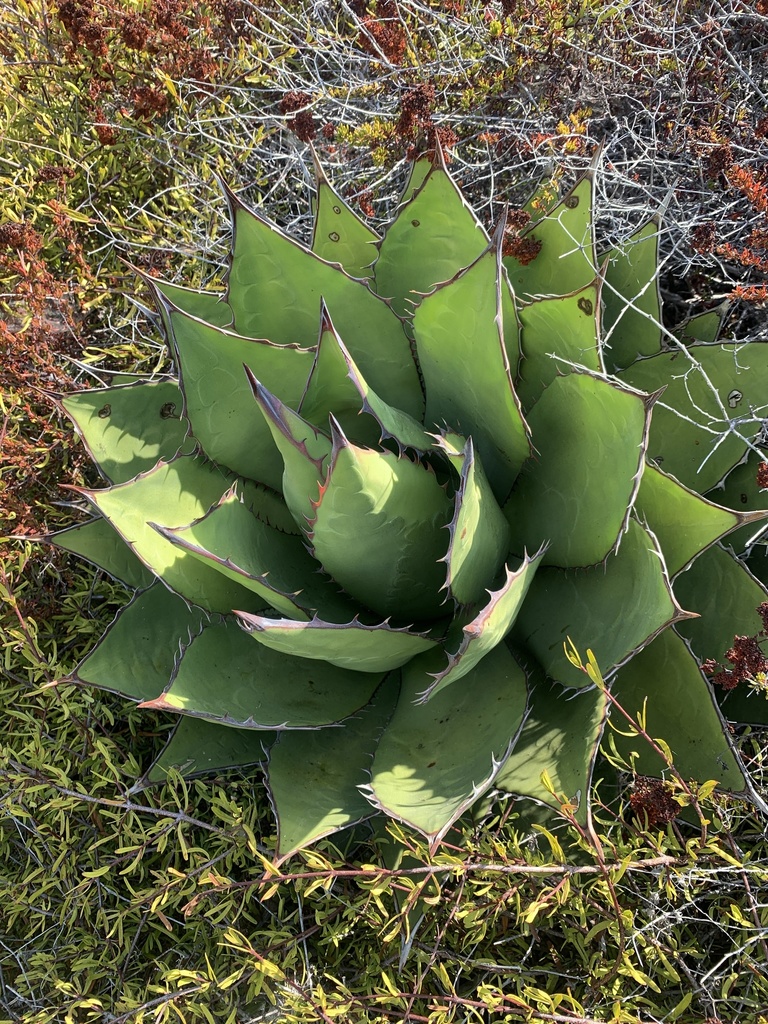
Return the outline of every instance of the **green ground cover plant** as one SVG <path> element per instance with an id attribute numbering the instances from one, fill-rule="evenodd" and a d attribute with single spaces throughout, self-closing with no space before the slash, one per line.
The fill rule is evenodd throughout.
<path id="1" fill-rule="evenodd" d="M 311 217 L 297 198 L 309 167 L 302 137 L 312 135 L 350 204 L 381 219 L 393 208 L 411 146 L 458 137 L 451 169 L 490 225 L 506 200 L 519 207 L 531 182 L 546 174 L 561 193 L 583 171 L 597 142 L 606 148 L 598 188 L 609 212 L 601 228 L 615 245 L 673 188 L 661 243 L 661 282 L 671 327 L 731 296 L 731 336 L 764 339 L 765 126 L 759 61 L 768 22 L 760 4 L 667 7 L 437 3 L 200 4 L 3 4 L 2 278 L 2 516 L 15 534 L 49 532 L 72 521 L 57 482 L 97 484 L 45 394 L 110 379 L 112 373 L 166 369 L 165 351 L 121 296 L 135 289 L 119 254 L 146 270 L 212 289 L 222 285 L 227 245 L 214 170 L 308 241 Z M 348 1020 L 759 1021 L 766 1016 L 766 853 L 762 819 L 745 803 L 692 793 L 702 812 L 692 827 L 677 816 L 688 779 L 653 784 L 626 773 L 621 796 L 598 774 L 591 829 L 566 817 L 559 829 L 536 830 L 514 804 L 431 853 L 417 835 L 397 827 L 345 849 L 326 841 L 274 870 L 275 826 L 252 777 L 224 774 L 126 794 L 164 743 L 172 720 L 132 711 L 119 698 L 53 682 L 65 678 L 126 600 L 125 589 L 54 554 L 2 544 L 3 732 L 0 767 L 1 814 L 0 1018 L 11 1021 Z M 764 786 L 765 733 L 748 727 L 735 736 L 755 787 Z M 397 865 L 390 857 L 404 845 L 409 854 Z M 672 301 L 671 278 L 685 282 Z"/>

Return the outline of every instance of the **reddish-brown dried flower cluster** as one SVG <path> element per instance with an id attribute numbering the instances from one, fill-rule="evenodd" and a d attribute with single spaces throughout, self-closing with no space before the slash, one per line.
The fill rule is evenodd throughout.
<path id="1" fill-rule="evenodd" d="M 629 799 L 630 805 L 635 816 L 642 825 L 646 822 L 649 827 L 666 824 L 674 820 L 678 815 L 681 808 L 673 796 L 670 786 L 662 780 L 641 776 L 636 776 L 633 783 Z"/>
<path id="2" fill-rule="evenodd" d="M 43 236 L 30 224 L 23 222 L 0 225 L 0 272 L 14 283 L 10 298 L 30 317 L 30 331 L 37 325 L 49 322 L 51 307 L 66 307 L 70 282 L 57 278 L 45 257 Z M 52 200 L 47 204 L 51 213 L 55 235 L 59 243 L 64 242 L 72 263 L 85 279 L 93 280 L 92 273 L 78 237 L 76 226 L 63 206 Z"/>
<path id="3" fill-rule="evenodd" d="M 0 226 L 0 248 L 12 249 L 29 255 L 38 252 L 42 245 L 42 239 L 40 235 L 30 224 L 22 223 L 7 223 Z"/>
<path id="4" fill-rule="evenodd" d="M 712 659 L 706 660 L 702 665 L 702 671 L 711 676 L 712 682 L 720 686 L 725 690 L 732 690 L 742 682 L 754 680 L 758 675 L 768 673 L 768 660 L 761 646 L 768 637 L 768 602 L 764 602 L 756 609 L 761 618 L 763 628 L 755 636 L 735 636 L 733 646 L 726 654 L 726 661 L 730 663 L 731 668 L 724 668 Z"/>
<path id="5" fill-rule="evenodd" d="M 65 372 L 60 355 L 67 354 L 78 357 L 82 355 L 80 343 L 68 320 L 62 302 L 56 310 L 49 298 L 47 312 L 33 314 L 33 324 L 25 330 L 0 319 L 0 387 L 11 404 L 0 417 L 0 444 L 4 469 L 0 491 L 0 519 L 17 534 L 34 534 L 46 529 L 46 523 L 39 518 L 41 507 L 50 506 L 52 473 L 56 472 L 50 464 L 73 458 L 63 440 L 65 433 L 53 414 L 53 402 L 37 390 L 42 386 L 52 389 L 71 389 L 71 381 Z M 14 421 L 20 422 L 23 417 L 24 431 L 13 429 Z M 44 300 L 39 296 L 38 308 L 42 308 Z M 17 403 L 12 402 L 15 395 L 21 397 Z M 74 460 L 86 458 L 75 453 Z M 21 295 L 27 282 L 22 282 Z"/>
<path id="6" fill-rule="evenodd" d="M 54 164 L 46 164 L 38 170 L 35 177 L 37 182 L 42 183 L 47 183 L 54 182 L 62 186 L 67 179 L 73 177 L 75 173 L 74 169 Z"/>
<path id="7" fill-rule="evenodd" d="M 106 115 L 102 107 L 96 107 L 93 112 L 94 118 L 94 122 L 93 127 L 99 142 L 103 146 L 111 146 L 116 144 L 119 138 L 119 131 L 112 125 L 106 123 Z"/>
<path id="8" fill-rule="evenodd" d="M 182 39 L 187 37 L 189 31 L 181 19 L 188 4 L 183 0 L 153 0 L 151 7 L 151 15 L 156 24 L 165 30 L 176 39 Z"/>
<path id="9" fill-rule="evenodd" d="M 93 0 L 62 0 L 58 7 L 58 15 L 74 45 L 82 45 L 93 55 L 99 57 L 105 57 L 108 51 L 107 42 L 107 29 L 94 10 Z"/>
<path id="10" fill-rule="evenodd" d="M 287 125 L 303 142 L 310 142 L 315 138 L 317 131 L 315 120 L 311 112 L 308 108 L 312 101 L 312 97 L 304 92 L 293 90 L 284 94 L 279 103 L 280 112 L 285 115 L 294 114 L 296 115 L 287 119 Z"/>
<path id="11" fill-rule="evenodd" d="M 214 79 L 220 67 L 216 49 L 225 50 L 252 31 L 247 18 L 250 8 L 245 0 L 209 0 L 202 10 L 193 9 L 185 0 L 151 0 L 140 10 L 127 10 L 121 0 L 58 0 L 58 16 L 71 41 L 66 57 L 72 62 L 98 59 L 98 73 L 90 76 L 85 93 L 97 137 L 102 145 L 112 145 L 120 138 L 114 127 L 103 123 L 128 116 L 144 119 L 164 114 L 177 99 L 173 89 L 158 86 L 156 71 L 160 71 L 171 80 L 187 78 L 202 83 Z M 136 54 L 128 84 L 115 71 L 126 64 L 126 50 Z M 104 103 L 109 102 L 110 113 L 105 116 Z M 151 59 L 141 58 L 141 54 L 151 55 Z M 134 104 L 130 110 L 127 100 Z"/>
<path id="12" fill-rule="evenodd" d="M 433 157 L 439 144 L 447 163 L 450 163 L 449 150 L 458 143 L 459 137 L 456 132 L 446 126 L 437 126 L 433 124 L 428 124 L 425 132 L 426 144 L 425 156 Z"/>
<path id="13" fill-rule="evenodd" d="M 400 115 L 396 127 L 396 132 L 403 137 L 414 137 L 419 130 L 425 129 L 432 124 L 432 113 L 434 108 L 436 97 L 434 86 L 429 83 L 422 83 L 406 91 L 401 98 L 400 107 Z"/>
<path id="14" fill-rule="evenodd" d="M 365 217 L 372 218 L 375 216 L 375 211 L 372 202 L 372 193 L 369 189 L 365 189 L 359 193 L 356 198 L 358 206 Z"/>
<path id="15" fill-rule="evenodd" d="M 523 209 L 510 209 L 507 214 L 506 227 L 506 231 L 520 232 L 528 225 L 531 219 L 530 213 Z"/>
<path id="16" fill-rule="evenodd" d="M 504 256 L 509 256 L 515 258 L 520 264 L 524 266 L 536 259 L 541 249 L 542 245 L 541 241 L 531 236 L 527 236 L 523 238 L 513 236 L 510 238 L 505 238 L 502 251 Z"/>
<path id="17" fill-rule="evenodd" d="M 249 0 L 212 0 L 212 6 L 219 20 L 217 35 L 222 40 L 228 39 L 233 40 L 247 38 L 251 33 L 252 29 L 247 18 L 253 12 L 253 7 Z"/>
<path id="18" fill-rule="evenodd" d="M 8 320 L 0 320 L 0 391 L 4 396 L 5 408 L 0 411 L 0 442 L 3 470 L 0 486 L 0 519 L 18 533 L 38 533 L 47 526 L 38 520 L 39 508 L 51 505 L 50 480 L 57 478 L 50 462 L 71 457 L 61 429 L 52 413 L 52 403 L 39 391 L 41 387 L 59 391 L 71 386 L 61 355 L 82 357 L 78 318 L 73 311 L 70 296 L 72 281 L 52 269 L 52 262 L 46 259 L 45 239 L 33 225 L 23 222 L 0 225 L 0 272 L 7 283 L 9 308 L 17 308 L 29 323 L 8 314 Z M 53 232 L 59 246 L 63 242 L 71 258 L 67 268 L 77 267 L 82 275 L 92 275 L 77 237 L 77 227 L 61 204 L 49 200 Z M 51 165 L 49 173 L 40 175 L 43 181 L 66 181 L 65 170 Z M 23 420 L 24 430 L 14 427 Z"/>
<path id="19" fill-rule="evenodd" d="M 707 161 L 706 168 L 707 173 L 710 178 L 716 179 L 733 165 L 733 157 L 731 146 L 727 144 L 715 147 L 710 153 Z"/>
<path id="20" fill-rule="evenodd" d="M 768 462 L 762 462 L 758 468 L 756 479 L 757 484 L 760 489 L 768 489 Z"/>
<path id="21" fill-rule="evenodd" d="M 148 118 L 156 114 L 165 114 L 169 108 L 170 102 L 169 95 L 157 86 L 144 85 L 133 89 L 132 97 L 134 104 L 134 116 L 138 118 Z"/>
<path id="22" fill-rule="evenodd" d="M 763 116 L 754 122 L 744 121 L 737 130 L 733 123 L 715 128 L 708 125 L 700 125 L 690 130 L 691 148 L 701 160 L 705 174 L 724 188 L 740 194 L 750 204 L 758 222 L 756 227 L 752 216 L 749 233 L 741 243 L 723 240 L 718 243 L 715 226 L 711 223 L 700 224 L 691 232 L 690 240 L 693 250 L 703 255 L 712 253 L 735 265 L 757 272 L 764 279 L 752 284 L 737 283 L 729 297 L 755 303 L 768 302 L 768 288 L 764 282 L 768 272 L 768 171 L 764 164 L 750 167 L 736 161 L 737 143 L 742 151 L 754 150 L 755 139 L 765 138 L 768 131 L 768 117 Z M 742 215 L 738 212 L 731 215 L 730 220 L 739 220 Z"/>
<path id="23" fill-rule="evenodd" d="M 146 47 L 150 34 L 150 27 L 146 20 L 136 13 L 128 13 L 123 18 L 120 27 L 120 36 L 122 40 L 129 49 L 142 50 Z"/>
<path id="24" fill-rule="evenodd" d="M 696 252 L 700 254 L 706 254 L 710 253 L 714 250 L 716 242 L 716 225 L 711 221 L 699 225 L 691 232 L 690 241 L 691 248 Z"/>
<path id="25" fill-rule="evenodd" d="M 522 265 L 527 265 L 538 256 L 542 245 L 541 241 L 531 236 L 522 236 L 521 232 L 527 227 L 531 218 L 527 211 L 520 209 L 508 211 L 502 247 L 502 255 L 506 257 L 513 257 Z"/>
<path id="26" fill-rule="evenodd" d="M 358 39 L 358 43 L 363 51 L 378 59 L 384 58 L 390 63 L 398 65 L 402 63 L 407 49 L 407 38 L 404 26 L 400 20 L 396 0 L 377 0 L 373 14 L 367 16 L 362 19 Z"/>
<path id="27" fill-rule="evenodd" d="M 197 82 L 205 82 L 213 80 L 218 70 L 219 66 L 218 62 L 210 51 L 204 48 L 198 48 L 191 53 L 185 64 L 185 72 L 188 77 Z"/>
<path id="28" fill-rule="evenodd" d="M 408 141 L 406 152 L 406 159 L 413 160 L 423 157 L 434 159 L 438 146 L 446 157 L 449 149 L 458 142 L 458 135 L 449 127 L 435 125 L 432 117 L 436 99 L 435 87 L 430 83 L 421 83 L 408 89 L 402 96 L 400 103 L 400 114 L 394 130 L 397 137 Z"/>

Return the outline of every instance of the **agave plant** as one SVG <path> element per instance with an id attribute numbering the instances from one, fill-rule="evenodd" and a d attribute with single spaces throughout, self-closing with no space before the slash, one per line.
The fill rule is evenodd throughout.
<path id="1" fill-rule="evenodd" d="M 302 246 L 229 192 L 233 239 L 227 291 L 220 296 L 150 279 L 176 374 L 70 394 L 61 401 L 109 486 L 80 492 L 97 516 L 52 537 L 137 591 L 71 678 L 182 717 L 146 780 L 160 779 L 172 764 L 189 773 L 261 763 L 277 820 L 277 857 L 377 814 L 399 819 L 436 842 L 478 798 L 511 793 L 554 808 L 567 800 L 583 821 L 608 698 L 565 657 L 564 642 L 592 648 L 615 697 L 632 715 L 645 708 L 649 732 L 667 738 L 683 775 L 754 797 L 699 661 L 723 656 L 735 633 L 755 632 L 766 589 L 735 554 L 746 551 L 756 567 L 766 552 L 755 540 L 767 504 L 755 481 L 756 441 L 768 393 L 768 345 L 715 342 L 721 310 L 692 320 L 675 337 L 662 328 L 657 279 L 659 217 L 652 217 L 618 248 L 595 254 L 592 170 L 554 204 L 537 192 L 511 255 L 503 224 L 489 237 L 438 156 L 416 162 L 399 208 L 380 235 L 343 203 L 319 168 L 312 245 Z M 644 775 L 664 768 L 654 751 L 618 734 L 614 741 Z M 766 721 L 766 701 L 734 693 L 723 712 L 736 720 Z"/>

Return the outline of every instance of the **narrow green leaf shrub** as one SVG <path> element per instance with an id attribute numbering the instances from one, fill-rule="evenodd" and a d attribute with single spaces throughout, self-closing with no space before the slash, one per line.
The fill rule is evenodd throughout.
<path id="1" fill-rule="evenodd" d="M 662 329 L 657 277 L 659 220 L 653 217 L 619 248 L 597 254 L 591 172 L 549 207 L 538 196 L 511 230 L 502 222 L 489 238 L 437 155 L 416 162 L 397 213 L 380 233 L 361 221 L 334 191 L 319 167 L 313 240 L 307 249 L 229 193 L 234 231 L 227 292 L 198 292 L 150 278 L 177 374 L 68 395 L 61 401 L 109 486 L 80 492 L 97 516 L 51 538 L 137 590 L 71 679 L 183 717 L 146 781 L 160 780 L 171 765 L 188 772 L 263 763 L 278 824 L 278 858 L 378 813 L 405 822 L 436 844 L 479 797 L 510 792 L 556 808 L 567 799 L 584 822 L 593 763 L 607 715 L 606 695 L 564 656 L 564 640 L 593 649 L 615 697 L 632 715 L 648 705 L 647 730 L 669 739 L 680 774 L 756 798 L 698 662 L 723 656 L 734 633 L 756 632 L 766 589 L 724 543 L 736 531 L 757 532 L 764 517 L 754 480 L 745 506 L 733 509 L 705 497 L 753 458 L 768 381 L 768 345 L 704 342 L 707 318 L 687 324 L 685 345 Z M 740 721 L 765 722 L 767 702 L 738 695 L 723 702 L 724 714 Z M 639 774 L 657 775 L 665 766 L 652 749 L 632 757 Z M 617 737 L 619 752 L 629 757 L 632 737 Z M 753 544 L 750 564 L 757 567 L 766 549 Z"/>

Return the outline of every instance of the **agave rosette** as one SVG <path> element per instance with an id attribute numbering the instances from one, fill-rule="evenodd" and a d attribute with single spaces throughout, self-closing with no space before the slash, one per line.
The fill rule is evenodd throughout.
<path id="1" fill-rule="evenodd" d="M 632 714 L 647 704 L 650 732 L 667 736 L 681 772 L 740 794 L 751 790 L 698 660 L 724 655 L 735 632 L 753 632 L 766 590 L 723 540 L 753 534 L 762 515 L 745 429 L 720 437 L 733 392 L 756 423 L 768 392 L 768 346 L 714 344 L 713 314 L 690 322 L 679 348 L 663 343 L 657 284 L 658 217 L 648 221 L 619 249 L 595 256 L 591 172 L 529 228 L 541 251 L 525 265 L 502 253 L 503 230 L 489 237 L 438 157 L 417 162 L 397 213 L 380 236 L 341 200 L 319 169 L 313 242 L 305 248 L 230 194 L 233 240 L 227 292 L 221 295 L 152 282 L 177 375 L 69 394 L 62 401 L 109 486 L 81 492 L 97 516 L 52 538 L 137 590 L 72 678 L 182 717 L 148 778 L 160 779 L 171 764 L 190 772 L 262 763 L 278 823 L 278 857 L 378 813 L 402 820 L 435 841 L 483 794 L 512 793 L 553 807 L 566 798 L 585 817 L 591 773 L 607 713 L 605 696 L 564 657 L 564 640 L 593 650 L 614 694 Z M 765 718 L 762 702 L 738 696 L 724 710 L 741 721 Z M 652 775 L 662 768 L 652 750 L 639 749 L 636 770 Z M 723 486 L 718 503 L 700 493 Z M 639 744 L 616 736 L 624 753 Z"/>

